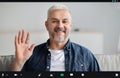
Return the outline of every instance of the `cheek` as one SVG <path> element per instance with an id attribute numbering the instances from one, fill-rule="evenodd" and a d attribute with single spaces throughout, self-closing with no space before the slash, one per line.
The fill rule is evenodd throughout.
<path id="1" fill-rule="evenodd" d="M 70 32 L 72 27 L 71 26 L 67 26 L 66 28 L 67 32 Z"/>
<path id="2" fill-rule="evenodd" d="M 48 26 L 48 31 L 51 32 L 49 33 L 54 32 L 54 27 L 52 26 Z"/>

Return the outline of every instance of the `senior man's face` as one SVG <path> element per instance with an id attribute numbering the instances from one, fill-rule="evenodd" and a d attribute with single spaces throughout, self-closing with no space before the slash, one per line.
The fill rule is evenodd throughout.
<path id="1" fill-rule="evenodd" d="M 62 42 L 66 40 L 66 38 L 67 40 L 72 27 L 72 21 L 71 16 L 68 10 L 54 10 L 49 13 L 47 21 L 45 23 L 47 29 L 49 33 L 50 39 L 55 40 L 57 42 Z"/>

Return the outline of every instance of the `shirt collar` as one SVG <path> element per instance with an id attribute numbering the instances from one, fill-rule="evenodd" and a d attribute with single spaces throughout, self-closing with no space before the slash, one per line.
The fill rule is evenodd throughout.
<path id="1" fill-rule="evenodd" d="M 70 44 L 71 42 L 69 38 L 64 48 L 65 51 L 65 49 L 69 50 L 70 48 Z M 46 48 L 49 49 L 50 41 L 50 39 L 48 39 L 46 43 Z"/>

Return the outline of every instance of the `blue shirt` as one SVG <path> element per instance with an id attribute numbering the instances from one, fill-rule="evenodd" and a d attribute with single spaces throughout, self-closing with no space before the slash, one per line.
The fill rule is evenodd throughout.
<path id="1" fill-rule="evenodd" d="M 86 48 L 82 46 L 72 42 L 69 40 L 68 40 L 64 48 L 65 64 L 65 71 L 77 71 L 75 72 L 81 71 L 79 72 L 87 71 L 89 72 L 100 71 L 99 65 L 96 59 L 92 53 L 91 51 Z M 23 67 L 21 71 L 50 71 L 51 59 L 51 55 L 48 49 L 49 49 L 49 40 L 47 40 L 47 42 L 41 44 L 35 47 L 33 54 L 26 62 Z"/>

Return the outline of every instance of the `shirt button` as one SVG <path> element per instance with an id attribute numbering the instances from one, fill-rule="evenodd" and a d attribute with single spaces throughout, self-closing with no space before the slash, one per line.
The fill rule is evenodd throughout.
<path id="1" fill-rule="evenodd" d="M 82 67 L 85 65 L 81 64 L 81 68 Z"/>
<path id="2" fill-rule="evenodd" d="M 47 66 L 47 69 L 49 69 L 49 66 Z"/>
<path id="3" fill-rule="evenodd" d="M 50 53 L 47 55 L 50 56 Z"/>

